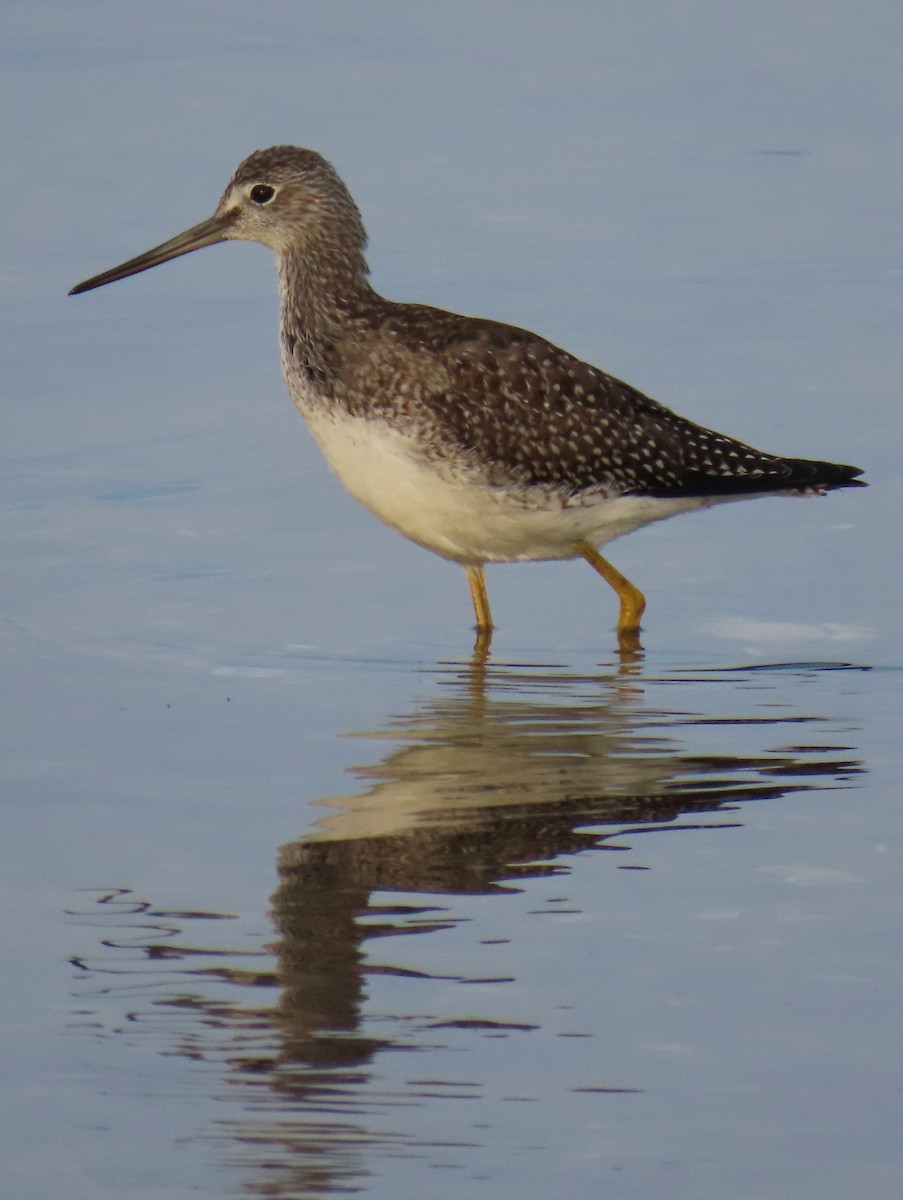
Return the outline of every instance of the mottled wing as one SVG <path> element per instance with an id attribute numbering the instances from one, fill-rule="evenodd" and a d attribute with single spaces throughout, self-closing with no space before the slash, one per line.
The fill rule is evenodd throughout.
<path id="1" fill-rule="evenodd" d="M 637 390 L 530 333 L 504 324 L 457 316 L 411 307 L 409 317 L 428 312 L 428 349 L 441 358 L 450 386 L 428 398 L 445 444 L 487 466 L 491 481 L 555 488 L 575 495 L 588 489 L 660 497 L 721 495 L 840 486 L 854 482 L 857 469 L 770 455 L 684 419 Z"/>

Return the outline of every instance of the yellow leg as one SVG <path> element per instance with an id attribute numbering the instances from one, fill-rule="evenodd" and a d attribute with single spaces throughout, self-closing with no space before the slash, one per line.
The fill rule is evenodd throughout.
<path id="1" fill-rule="evenodd" d="M 477 637 L 475 650 L 486 653 L 490 641 L 493 625 L 487 592 L 482 567 L 478 565 L 469 565 L 464 568 L 467 574 L 476 620 Z"/>
<path id="2" fill-rule="evenodd" d="M 575 548 L 615 591 L 619 597 L 620 607 L 617 629 L 619 635 L 636 633 L 640 627 L 640 621 L 646 606 L 645 596 L 603 557 L 596 548 L 587 542 L 579 542 Z"/>
<path id="3" fill-rule="evenodd" d="M 493 625 L 486 586 L 482 567 L 478 565 L 469 565 L 464 568 L 467 574 L 476 620 L 476 627 L 479 632 L 488 632 L 492 630 Z"/>

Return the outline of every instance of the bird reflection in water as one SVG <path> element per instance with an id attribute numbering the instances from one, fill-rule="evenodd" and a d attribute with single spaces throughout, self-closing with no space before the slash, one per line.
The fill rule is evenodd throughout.
<path id="1" fill-rule="evenodd" d="M 446 665 L 429 701 L 377 732 L 358 736 L 389 745 L 388 752 L 353 771 L 357 783 L 352 793 L 322 802 L 327 811 L 311 832 L 279 849 L 279 883 L 272 900 L 275 970 L 245 969 L 235 959 L 190 972 L 229 985 L 230 999 L 176 996 L 171 1003 L 202 1013 L 204 1056 L 224 1060 L 229 1082 L 248 1086 L 249 1115 L 229 1128 L 244 1165 L 254 1171 L 267 1158 L 266 1195 L 319 1195 L 346 1188 L 364 1173 L 368 1147 L 411 1151 L 411 1134 L 386 1134 L 379 1117 L 400 1104 L 435 1104 L 435 1080 L 427 1088 L 410 1079 L 392 1091 L 374 1065 L 384 1050 L 433 1049 L 450 1030 L 503 1033 L 525 1027 L 480 1019 L 472 989 L 463 990 L 459 1018 L 422 1013 L 422 989 L 408 1003 L 420 1016 L 366 1011 L 366 981 L 385 974 L 416 980 L 432 978 L 402 964 L 406 940 L 394 936 L 377 949 L 385 935 L 431 935 L 456 925 L 463 898 L 517 890 L 519 883 L 540 876 L 566 875 L 581 852 L 604 851 L 620 867 L 644 831 L 737 825 L 740 802 L 767 799 L 844 780 L 861 768 L 833 745 L 787 747 L 787 723 L 816 720 L 796 714 L 738 716 L 737 741 L 760 748 L 740 756 L 705 752 L 697 729 L 726 720 L 650 704 L 650 687 L 699 680 L 643 680 L 629 664 L 607 674 L 579 675 L 548 668 L 490 665 Z M 273 1007 L 261 1004 L 260 984 L 279 986 Z M 451 968 L 442 980 L 476 982 Z M 499 938 L 517 938 L 500 915 Z M 179 948 L 170 946 L 169 970 Z"/>

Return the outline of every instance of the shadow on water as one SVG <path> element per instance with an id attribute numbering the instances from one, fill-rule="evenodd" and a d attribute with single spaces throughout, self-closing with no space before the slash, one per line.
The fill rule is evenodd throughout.
<path id="1" fill-rule="evenodd" d="M 516 1015 L 531 1009 L 510 975 L 474 972 L 467 946 L 458 939 L 430 965 L 411 966 L 410 935 L 429 940 L 452 933 L 488 944 L 508 945 L 529 936 L 536 903 L 473 913 L 467 898 L 520 896 L 533 880 L 570 876 L 580 856 L 604 854 L 613 870 L 648 871 L 639 854 L 649 833 L 738 828 L 746 804 L 843 786 L 862 769 L 834 721 L 798 710 L 769 680 L 845 668 L 804 664 L 644 678 L 639 664 L 606 674 L 576 674 L 545 666 L 438 666 L 430 697 L 377 732 L 352 735 L 384 751 L 353 771 L 355 785 L 350 794 L 322 801 L 325 813 L 311 831 L 278 849 L 278 886 L 271 900 L 275 942 L 244 948 L 190 945 L 183 932 L 224 914 L 164 912 L 120 889 L 99 896 L 78 918 L 104 927 L 104 951 L 96 961 L 78 960 L 80 1014 L 92 995 L 98 1004 L 129 1000 L 129 1034 L 142 1027 L 161 1040 L 160 1051 L 219 1065 L 214 1088 L 240 1107 L 218 1124 L 232 1148 L 229 1158 L 252 1173 L 244 1190 L 265 1195 L 321 1195 L 362 1189 L 376 1159 L 417 1158 L 433 1166 L 454 1147 L 464 1157 L 487 1136 L 473 1123 L 450 1129 L 446 1117 L 425 1122 L 426 1136 L 397 1111 L 480 1097 L 487 1082 L 480 1070 L 483 1041 L 539 1028 L 544 1018 L 499 1017 L 498 998 L 482 1013 L 480 988 L 454 988 L 458 984 L 501 984 Z M 572 1091 L 635 1093 L 634 1080 Z M 452 1069 L 442 1055 L 451 1046 L 459 1056 Z M 605 931 L 594 925 L 584 935 L 598 941 Z M 566 899 L 546 896 L 546 913 Z M 682 837 L 670 846 L 680 856 Z"/>

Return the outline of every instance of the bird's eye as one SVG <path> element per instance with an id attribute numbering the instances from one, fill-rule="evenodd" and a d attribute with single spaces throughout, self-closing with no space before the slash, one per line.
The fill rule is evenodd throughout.
<path id="1" fill-rule="evenodd" d="M 249 195 L 253 203 L 263 206 L 269 203 L 275 195 L 275 188 L 266 184 L 258 184 L 251 188 Z"/>

